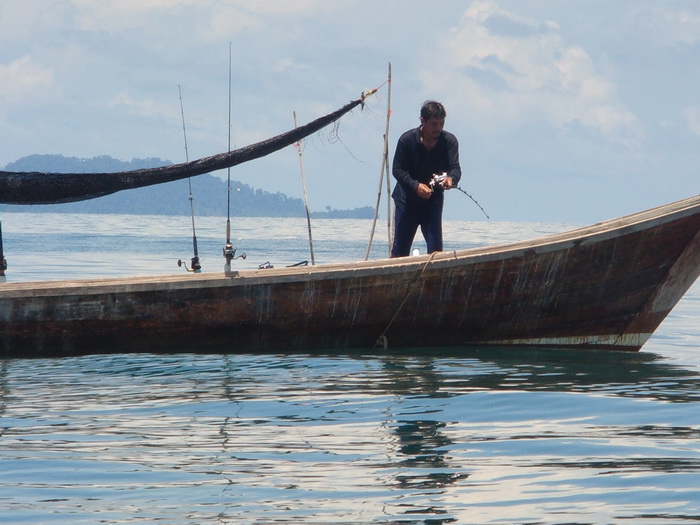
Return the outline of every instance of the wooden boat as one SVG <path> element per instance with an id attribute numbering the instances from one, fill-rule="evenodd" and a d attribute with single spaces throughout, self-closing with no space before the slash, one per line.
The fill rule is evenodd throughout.
<path id="1" fill-rule="evenodd" d="M 639 350 L 700 274 L 700 196 L 564 233 L 509 245 L 461 250 L 414 257 L 300 267 L 248 270 L 240 272 L 0 284 L 0 334 L 3 355 L 30 356 L 133 351 L 165 352 L 182 351 L 249 352 L 371 348 L 379 344 L 386 347 L 427 347 L 477 345 L 511 345 Z"/>

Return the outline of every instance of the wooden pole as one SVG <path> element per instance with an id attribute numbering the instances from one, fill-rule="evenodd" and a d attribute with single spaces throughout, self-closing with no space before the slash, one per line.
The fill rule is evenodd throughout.
<path id="1" fill-rule="evenodd" d="M 388 232 L 389 256 L 391 253 L 392 237 L 391 216 L 391 183 L 389 177 L 388 146 L 389 129 L 391 110 L 391 63 L 388 64 L 388 81 L 387 114 L 381 167 L 380 172 L 379 186 L 373 222 L 368 245 L 365 256 L 365 260 L 369 259 L 372 244 L 377 222 L 382 193 L 383 179 L 386 172 L 387 196 L 387 210 Z"/>
<path id="2" fill-rule="evenodd" d="M 386 176 L 387 196 L 387 218 L 388 240 L 388 255 L 391 256 L 391 252 L 393 241 L 393 229 L 392 225 L 393 221 L 391 191 L 391 184 L 388 146 L 389 126 L 391 111 L 391 100 L 392 78 L 391 64 L 389 61 L 388 68 L 388 88 L 387 103 L 387 115 L 385 136 L 384 149 L 384 163 Z"/>
<path id="3" fill-rule="evenodd" d="M 295 145 L 297 147 L 300 165 L 303 190 L 307 221 L 311 260 L 311 264 L 315 265 L 314 251 L 313 247 L 312 232 L 311 225 L 309 204 L 307 192 L 307 188 L 304 169 L 302 151 L 301 140 L 298 140 Z M 294 111 L 293 113 L 295 129 L 297 126 L 297 121 L 296 112 Z"/>

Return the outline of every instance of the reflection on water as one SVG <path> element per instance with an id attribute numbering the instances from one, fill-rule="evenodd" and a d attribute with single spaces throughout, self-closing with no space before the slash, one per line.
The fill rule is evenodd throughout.
<path id="1" fill-rule="evenodd" d="M 4 523 L 18 515 L 26 522 L 94 523 L 95 511 L 107 522 L 163 521 L 169 523 L 309 522 L 464 523 L 497 521 L 509 523 L 560 522 L 593 523 L 617 521 L 648 523 L 676 516 L 697 517 L 700 481 L 697 408 L 698 375 L 647 354 L 598 353 L 594 359 L 579 354 L 541 351 L 518 356 L 486 349 L 446 350 L 438 358 L 422 351 L 395 350 L 391 355 L 171 355 L 99 355 L 67 359 L 11 360 L 1 361 L 0 519 Z"/>
<path id="2" fill-rule="evenodd" d="M 700 402 L 700 385 L 697 371 L 672 364 L 656 355 L 644 352 L 635 353 L 554 349 L 488 348 L 439 348 L 439 371 L 434 368 L 436 349 L 397 349 L 386 352 L 394 357 L 384 357 L 384 370 L 390 381 L 392 391 L 406 395 L 419 394 L 436 396 L 459 395 L 470 392 L 503 390 L 577 392 L 593 392 L 630 397 L 652 397 L 658 400 L 678 402 Z M 375 381 L 366 388 L 388 387 Z"/>

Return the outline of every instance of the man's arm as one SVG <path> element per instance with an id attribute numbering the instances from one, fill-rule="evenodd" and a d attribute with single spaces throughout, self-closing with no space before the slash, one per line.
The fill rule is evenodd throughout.
<path id="1" fill-rule="evenodd" d="M 392 173 L 395 179 L 403 186 L 405 190 L 414 193 L 417 191 L 418 181 L 411 177 L 408 164 L 411 157 L 410 152 L 410 146 L 405 135 L 402 135 L 399 139 L 394 156 L 392 168 Z"/>

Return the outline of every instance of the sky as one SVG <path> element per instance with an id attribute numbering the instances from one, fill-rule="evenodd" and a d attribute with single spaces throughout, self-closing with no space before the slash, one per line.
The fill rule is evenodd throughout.
<path id="1" fill-rule="evenodd" d="M 463 177 L 460 186 L 479 202 L 492 220 L 589 224 L 700 194 L 700 3 L 695 0 L 437 0 L 433 2 L 403 0 L 1 0 L 0 5 L 0 167 L 30 154 L 56 154 L 83 159 L 105 154 L 121 160 L 156 157 L 176 163 L 216 154 L 262 140 L 294 128 L 294 113 L 301 124 L 339 108 L 368 89 L 380 87 L 376 95 L 341 119 L 340 124 L 306 138 L 302 146 L 302 164 L 294 146 L 233 168 L 230 178 L 263 190 L 303 198 L 302 168 L 311 209 L 374 207 L 381 189 L 382 155 L 389 108 L 389 158 L 402 131 L 418 126 L 420 105 L 427 99 L 442 101 L 447 110 L 446 129 L 458 136 Z M 465 221 L 487 220 L 478 207 L 459 191 L 446 196 L 445 219 Z M 392 83 L 386 83 L 391 63 Z M 187 141 L 184 148 L 183 114 Z"/>

